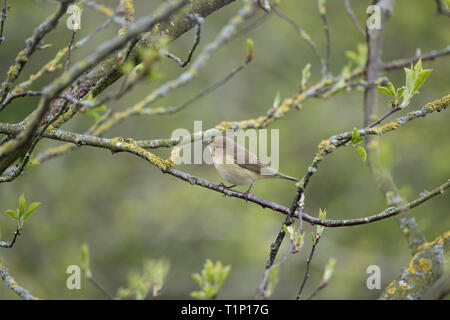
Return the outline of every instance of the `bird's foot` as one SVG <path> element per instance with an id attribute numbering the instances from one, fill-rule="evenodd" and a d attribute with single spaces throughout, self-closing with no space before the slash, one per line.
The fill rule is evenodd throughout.
<path id="1" fill-rule="evenodd" d="M 244 193 L 244 198 L 247 204 L 250 194 L 249 190 Z"/>
<path id="2" fill-rule="evenodd" d="M 251 187 L 252 189 L 253 184 L 251 184 L 247 191 L 244 193 L 244 198 L 247 204 L 249 198 Z"/>

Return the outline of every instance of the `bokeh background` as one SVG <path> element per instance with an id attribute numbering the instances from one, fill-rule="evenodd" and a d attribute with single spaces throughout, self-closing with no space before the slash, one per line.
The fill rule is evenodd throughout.
<path id="1" fill-rule="evenodd" d="M 223 197 L 218 193 L 188 184 L 161 172 L 144 161 L 130 154 L 116 154 L 96 148 L 84 147 L 30 169 L 14 182 L 0 185 L 0 223 L 3 240 L 10 240 L 16 224 L 2 211 L 15 208 L 20 193 L 25 193 L 28 200 L 43 202 L 25 226 L 23 234 L 12 249 L 1 249 L 0 257 L 17 281 L 37 296 L 46 299 L 103 299 L 103 295 L 83 278 L 81 291 L 66 289 L 66 266 L 80 263 L 80 245 L 88 243 L 91 253 L 91 265 L 95 278 L 111 293 L 126 285 L 127 273 L 141 270 L 144 259 L 167 258 L 172 263 L 160 299 L 189 298 L 189 292 L 198 289 L 190 274 L 200 271 L 207 257 L 233 267 L 218 299 L 252 299 L 262 276 L 270 245 L 275 238 L 284 217 L 254 204 Z M 225 45 L 214 55 L 195 81 L 159 101 L 154 106 L 176 105 L 223 77 L 244 60 L 246 53 L 245 37 L 254 39 L 254 61 L 224 86 L 177 114 L 130 118 L 105 134 L 109 137 L 118 136 L 148 139 L 169 137 L 175 128 L 184 128 L 193 131 L 193 120 L 202 120 L 204 129 L 212 127 L 224 120 L 242 120 L 265 115 L 278 91 L 283 99 L 297 92 L 303 66 L 312 63 L 311 84 L 320 79 L 320 65 L 293 27 L 273 14 L 259 27 Z M 312 263 L 311 276 L 305 289 L 306 296 L 314 290 L 322 277 L 324 267 L 330 256 L 337 259 L 335 274 L 327 288 L 318 294 L 317 299 L 372 299 L 378 297 L 382 290 L 368 290 L 366 268 L 374 264 L 381 267 L 383 289 L 411 259 L 408 247 L 393 218 L 366 225 L 326 229 Z M 383 162 L 390 168 L 403 196 L 410 201 L 423 191 L 441 184 L 450 176 L 449 111 L 414 121 L 381 139 Z M 270 126 L 280 130 L 280 171 L 293 176 L 302 176 L 312 159 L 320 141 L 334 134 L 362 126 L 362 91 L 341 92 L 327 100 L 309 99 L 300 111 L 295 110 Z M 342 148 L 324 161 L 308 187 L 305 212 L 316 216 L 320 208 L 326 208 L 330 219 L 357 218 L 381 212 L 386 206 L 367 165 L 353 148 Z M 447 16 L 436 15 L 435 1 L 401 0 L 396 3 L 395 12 L 386 29 L 383 61 L 411 56 L 420 48 L 425 52 L 446 47 L 450 42 L 450 22 Z M 6 41 L 0 46 L 0 74 L 4 75 L 33 29 L 56 8 L 54 1 L 38 0 L 10 1 L 11 8 L 6 23 Z M 347 62 L 346 50 L 356 50 L 357 43 L 365 42 L 345 12 L 344 1 L 328 1 L 328 16 L 331 38 L 331 69 L 336 75 Z M 444 195 L 427 202 L 411 212 L 430 241 L 449 229 L 450 196 Z M 303 278 L 311 238 L 307 237 L 301 253 L 290 255 L 280 270 L 280 280 L 273 295 L 274 299 L 294 299 Z M 434 71 L 408 109 L 413 109 L 448 94 L 450 73 L 449 57 L 423 63 Z M 315 0 L 282 1 L 281 9 L 302 26 L 324 51 L 324 35 Z M 123 99 L 107 104 L 114 110 L 123 110 L 183 71 L 172 61 L 166 60 L 159 65 L 164 78 L 141 84 Z M 54 46 L 35 53 L 18 80 L 24 80 L 70 41 L 70 33 L 63 22 L 44 40 Z M 255 195 L 288 206 L 295 193 L 295 186 L 285 180 L 260 181 L 252 190 Z M 206 19 L 199 51 L 214 38 L 226 22 L 243 4 L 237 1 Z M 0 122 L 17 122 L 33 110 L 38 99 L 31 97 L 17 100 L 0 114 Z M 102 41 L 117 34 L 117 26 L 109 26 L 84 47 L 73 52 L 72 61 L 82 58 Z M 78 39 L 90 33 L 105 17 L 85 7 Z M 217 183 L 221 181 L 213 167 L 205 165 L 181 165 L 180 169 Z M 184 58 L 191 46 L 194 34 L 192 30 L 170 45 L 170 51 Z M 64 128 L 81 133 L 93 123 L 93 118 L 80 114 Z M 148 14 L 159 1 L 135 0 L 137 16 Z M 352 1 L 353 7 L 362 24 L 369 1 Z M 386 74 L 397 86 L 404 84 L 403 69 Z M 13 292 L 0 284 L 0 299 L 17 299 Z M 35 151 L 41 151 L 60 143 L 42 140 Z M 379 113 L 387 111 L 387 99 L 378 94 Z M 46 76 L 32 87 L 37 90 L 54 76 Z M 156 154 L 167 157 L 170 150 L 156 150 Z M 119 1 L 98 1 L 112 7 Z M 280 254 L 288 250 L 285 242 Z M 108 91 L 117 90 L 119 82 Z M 313 229 L 307 224 L 307 234 Z"/>

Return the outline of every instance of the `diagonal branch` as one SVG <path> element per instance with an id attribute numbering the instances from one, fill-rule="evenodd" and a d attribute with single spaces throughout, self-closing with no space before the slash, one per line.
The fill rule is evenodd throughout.
<path id="1" fill-rule="evenodd" d="M 34 296 L 27 290 L 22 287 L 16 282 L 14 278 L 10 276 L 6 267 L 4 267 L 0 262 L 0 276 L 3 281 L 4 281 L 5 285 L 15 292 L 20 297 L 25 300 L 38 300 L 40 299 Z"/>

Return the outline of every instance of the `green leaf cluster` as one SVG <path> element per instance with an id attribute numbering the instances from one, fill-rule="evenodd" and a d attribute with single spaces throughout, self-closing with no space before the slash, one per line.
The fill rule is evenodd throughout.
<path id="1" fill-rule="evenodd" d="M 303 246 L 304 242 L 304 234 L 293 224 L 292 224 L 288 226 L 284 225 L 282 226 L 286 234 L 290 240 L 292 245 L 292 251 L 293 253 L 297 253 Z"/>
<path id="2" fill-rule="evenodd" d="M 413 96 L 419 93 L 419 89 L 424 83 L 433 69 L 423 69 L 422 62 L 420 58 L 414 67 L 411 63 L 411 69 L 404 68 L 405 74 L 405 86 L 400 88 L 396 89 L 392 82 L 389 82 L 387 87 L 378 86 L 378 90 L 383 93 L 394 98 L 390 102 L 393 107 L 397 107 L 404 108 L 408 106 Z M 400 99 L 402 99 L 401 105 L 400 103 Z"/>
<path id="3" fill-rule="evenodd" d="M 351 139 L 350 144 L 350 145 L 356 149 L 361 156 L 361 157 L 364 163 L 365 162 L 367 158 L 367 153 L 365 149 L 365 148 L 360 145 L 358 145 L 364 141 L 364 137 L 361 137 L 358 130 L 355 128 L 354 128 Z"/>
<path id="4" fill-rule="evenodd" d="M 207 259 L 204 265 L 203 269 L 200 273 L 196 273 L 191 275 L 193 279 L 197 284 L 201 290 L 191 292 L 191 297 L 197 299 L 212 299 L 216 297 L 221 287 L 227 278 L 231 268 L 231 266 L 225 266 L 218 260 L 215 265 L 210 259 Z"/>
<path id="5" fill-rule="evenodd" d="M 367 59 L 367 54 L 368 50 L 367 49 L 367 45 L 364 43 L 361 43 L 357 44 L 357 52 L 349 50 L 345 51 L 346 56 L 349 58 L 349 64 L 347 64 L 351 67 L 355 63 L 356 67 L 361 69 L 365 68 L 366 63 Z"/>
<path id="6" fill-rule="evenodd" d="M 170 268 L 170 263 L 165 257 L 160 259 L 148 259 L 143 262 L 143 270 L 140 272 L 132 272 L 128 275 L 127 288 L 119 288 L 117 295 L 117 299 L 130 299 L 143 300 L 151 293 L 154 298 L 160 295 L 163 285 Z"/>
<path id="7" fill-rule="evenodd" d="M 309 63 L 303 68 L 302 72 L 301 89 L 303 91 L 306 89 L 307 83 L 311 75 L 311 70 L 310 72 L 311 64 Z"/>
<path id="8" fill-rule="evenodd" d="M 36 209 L 41 203 L 37 202 L 32 202 L 27 208 L 27 202 L 25 197 L 23 193 L 19 198 L 18 203 L 18 208 L 15 210 L 6 210 L 5 213 L 6 214 L 12 218 L 18 221 L 18 229 L 22 229 L 23 225 L 23 224 Z"/>

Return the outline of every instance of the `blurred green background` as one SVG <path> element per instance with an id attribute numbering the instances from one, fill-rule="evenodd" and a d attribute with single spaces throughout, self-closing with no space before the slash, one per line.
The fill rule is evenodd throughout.
<path id="1" fill-rule="evenodd" d="M 97 280 L 111 293 L 126 285 L 127 273 L 141 270 L 143 259 L 165 257 L 172 263 L 160 299 L 189 298 L 189 292 L 198 289 L 190 275 L 201 270 L 206 258 L 233 266 L 218 299 L 253 299 L 263 273 L 271 242 L 275 239 L 284 217 L 254 204 L 224 197 L 216 192 L 193 186 L 167 175 L 136 156 L 84 147 L 30 169 L 13 183 L 0 185 L 0 211 L 14 209 L 22 191 L 29 200 L 43 203 L 25 225 L 23 234 L 12 249 L 1 249 L 0 257 L 18 282 L 38 297 L 48 299 L 100 299 L 104 296 L 83 278 L 81 291 L 66 289 L 66 266 L 80 263 L 80 247 L 84 242 L 90 246 L 92 271 Z M 224 120 L 242 120 L 265 115 L 278 91 L 283 99 L 292 96 L 298 89 L 303 66 L 312 63 L 311 85 L 320 79 L 320 66 L 309 48 L 290 25 L 272 14 L 261 26 L 221 47 L 195 81 L 159 101 L 154 106 L 176 105 L 223 77 L 246 58 L 246 36 L 254 40 L 254 61 L 227 84 L 175 115 L 131 117 L 104 135 L 108 137 L 118 136 L 148 139 L 169 137 L 175 128 L 184 128 L 193 131 L 193 120 L 202 120 L 204 130 Z M 311 276 L 304 291 L 306 296 L 314 290 L 322 278 L 324 266 L 331 256 L 337 259 L 335 274 L 327 288 L 318 294 L 317 299 L 372 299 L 378 297 L 382 290 L 368 290 L 366 268 L 374 264 L 380 266 L 382 289 L 393 280 L 410 259 L 408 246 L 394 219 L 388 219 L 367 225 L 326 229 L 312 263 Z M 403 196 L 410 201 L 425 189 L 430 190 L 450 177 L 449 111 L 414 121 L 380 139 L 384 161 L 390 168 Z M 341 92 L 327 100 L 309 99 L 300 111 L 295 110 L 271 126 L 280 130 L 280 171 L 293 176 L 302 176 L 313 158 L 318 143 L 331 135 L 362 126 L 362 91 Z M 305 212 L 316 216 L 320 208 L 326 208 L 330 219 L 357 218 L 381 212 L 386 206 L 367 165 L 353 148 L 342 148 L 324 160 L 307 191 Z M 435 1 L 401 0 L 396 3 L 394 15 L 386 28 L 383 61 L 411 56 L 420 48 L 425 52 L 446 47 L 450 42 L 450 22 L 447 16 L 436 15 Z M 0 46 L 0 75 L 4 76 L 9 66 L 35 27 L 56 8 L 54 1 L 23 0 L 12 1 L 6 24 L 6 41 Z M 328 16 L 331 38 L 331 69 L 336 75 L 347 61 L 345 50 L 356 50 L 357 44 L 364 41 L 345 12 L 344 1 L 328 1 Z M 411 212 L 430 241 L 449 229 L 450 197 L 446 194 L 425 203 Z M 276 299 L 294 299 L 303 278 L 311 241 L 308 236 L 301 253 L 289 256 L 280 271 L 280 280 L 272 297 Z M 279 7 L 304 28 L 324 53 L 324 35 L 315 0 L 285 1 Z M 449 93 L 449 57 L 425 62 L 423 67 L 435 69 L 406 112 Z M 18 81 L 23 81 L 70 41 L 70 32 L 62 20 L 57 29 L 44 39 L 53 47 L 35 52 Z M 122 110 L 141 99 L 164 82 L 183 72 L 173 61 L 165 60 L 159 67 L 165 78 L 141 84 L 121 100 L 107 104 L 115 110 Z M 257 183 L 251 191 L 257 196 L 289 206 L 295 192 L 294 184 L 284 181 L 268 180 Z M 213 38 L 242 5 L 240 0 L 206 18 L 199 51 Z M 31 97 L 17 100 L 0 114 L 0 122 L 17 122 L 34 109 L 38 98 Z M 102 41 L 117 34 L 117 26 L 110 26 L 81 49 L 72 52 L 72 61 L 82 58 Z M 105 18 L 97 12 L 85 7 L 78 39 L 88 34 Z M 181 165 L 180 169 L 217 183 L 222 182 L 213 167 L 205 165 Z M 170 51 L 182 57 L 186 57 L 194 35 L 192 30 L 169 46 Z M 93 122 L 92 118 L 81 114 L 63 128 L 83 133 Z M 15 229 L 14 221 L 2 213 L 0 219 L 3 240 L 10 240 Z M 137 17 L 148 14 L 159 1 L 135 0 Z M 352 1 L 353 8 L 362 24 L 369 1 Z M 399 87 L 405 82 L 403 69 L 386 74 Z M 1 283 L 0 299 L 17 299 L 16 295 Z M 379 114 L 386 112 L 388 99 L 378 94 Z M 59 144 L 53 140 L 40 142 L 35 152 Z M 45 76 L 31 88 L 38 90 L 53 77 Z M 167 158 L 169 150 L 158 150 L 154 152 Z M 98 1 L 112 7 L 119 1 Z M 108 90 L 114 93 L 120 82 Z M 307 235 L 313 229 L 306 224 Z M 287 251 L 286 242 L 280 253 Z"/>

